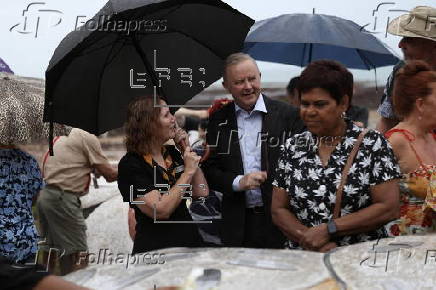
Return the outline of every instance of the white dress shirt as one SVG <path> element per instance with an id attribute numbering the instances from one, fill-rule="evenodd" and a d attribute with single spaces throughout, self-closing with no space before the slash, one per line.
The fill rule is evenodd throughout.
<path id="1" fill-rule="evenodd" d="M 244 110 L 235 103 L 235 108 L 238 130 L 238 134 L 241 154 L 244 171 L 244 175 L 252 172 L 261 171 L 261 135 L 263 115 L 267 113 L 263 97 L 264 96 L 260 95 L 255 105 L 254 109 L 250 112 Z M 246 191 L 246 207 L 250 208 L 258 206 L 263 206 L 262 196 L 260 188 Z M 243 175 L 238 175 L 234 180 L 232 186 L 234 191 L 240 191 L 239 182 Z"/>

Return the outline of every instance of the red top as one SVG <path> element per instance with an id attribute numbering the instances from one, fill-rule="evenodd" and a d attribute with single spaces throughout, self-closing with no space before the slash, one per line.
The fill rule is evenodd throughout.
<path id="1" fill-rule="evenodd" d="M 392 135 L 392 134 L 397 132 L 402 134 L 409 142 L 409 144 L 417 159 L 423 169 L 427 169 L 422 160 L 415 149 L 412 143 L 416 138 L 414 134 L 409 131 L 405 129 L 392 129 L 390 130 L 389 130 L 384 134 L 385 138 L 389 139 Z M 436 131 L 434 130 L 428 133 L 431 134 L 436 141 Z"/>

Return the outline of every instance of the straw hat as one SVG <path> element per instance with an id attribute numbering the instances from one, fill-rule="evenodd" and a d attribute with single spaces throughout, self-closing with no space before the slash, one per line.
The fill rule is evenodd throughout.
<path id="1" fill-rule="evenodd" d="M 402 15 L 396 18 L 389 23 L 388 28 L 388 32 L 391 34 L 406 37 L 417 37 L 424 38 L 436 41 L 436 8 L 431 7 L 427 6 L 416 6 L 410 13 Z"/>

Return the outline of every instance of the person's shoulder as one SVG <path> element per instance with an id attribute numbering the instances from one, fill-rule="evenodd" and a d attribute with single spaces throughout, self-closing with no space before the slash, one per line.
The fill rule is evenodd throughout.
<path id="1" fill-rule="evenodd" d="M 73 137 L 79 136 L 84 139 L 89 140 L 95 141 L 95 140 L 99 141 L 98 140 L 97 136 L 86 131 L 78 128 L 73 128 L 69 136 L 75 138 Z"/>
<path id="2" fill-rule="evenodd" d="M 368 128 L 363 128 L 357 125 L 353 122 L 351 122 L 352 126 L 351 133 L 356 139 L 363 131 L 367 131 L 366 132 L 364 136 L 364 140 L 369 140 L 367 139 L 375 140 L 379 138 L 385 139 L 383 135 L 381 133 L 374 129 Z"/>
<path id="3" fill-rule="evenodd" d="M 15 154 L 21 158 L 26 163 L 33 165 L 38 165 L 38 163 L 34 156 L 33 156 L 27 152 L 26 152 L 22 150 L 18 149 L 19 150 L 13 150 L 14 154 Z"/>
<path id="4" fill-rule="evenodd" d="M 234 101 L 230 101 L 223 104 L 218 105 L 214 105 L 215 107 L 211 111 L 209 115 L 209 120 L 227 118 L 232 109 L 233 107 L 234 109 Z"/>
<path id="5" fill-rule="evenodd" d="M 294 112 L 297 111 L 298 113 L 298 108 L 295 107 L 285 102 L 280 100 L 276 100 L 264 95 L 262 95 L 264 99 L 265 104 L 268 106 L 270 106 L 278 110 L 286 111 L 290 111 Z"/>
<path id="6" fill-rule="evenodd" d="M 364 137 L 362 143 L 364 144 L 361 146 L 370 152 L 376 152 L 381 150 L 383 151 L 387 149 L 392 149 L 390 142 L 386 139 L 384 135 L 378 131 L 374 129 L 367 129 L 367 131 Z M 361 133 L 364 129 L 359 127 L 356 124 L 355 126 L 359 128 Z"/>
<path id="7" fill-rule="evenodd" d="M 406 136 L 400 131 L 398 131 L 402 129 L 397 126 L 396 126 L 386 132 L 385 134 L 386 138 L 394 149 L 395 150 L 401 150 L 405 149 L 406 145 L 407 147 L 409 142 Z"/>
<path id="8" fill-rule="evenodd" d="M 228 99 L 219 99 L 214 101 L 210 108 L 208 109 L 209 121 L 212 119 L 221 118 L 230 112 L 231 108 L 234 108 L 234 100 Z"/>
<path id="9" fill-rule="evenodd" d="M 393 73 L 394 73 L 404 66 L 405 66 L 406 63 L 402 60 L 400 60 L 393 68 Z"/>
<path id="10" fill-rule="evenodd" d="M 291 137 L 287 139 L 295 139 L 304 137 L 305 138 L 312 138 L 312 134 L 308 130 L 304 130 L 303 132 L 296 134 L 295 134 Z"/>
<path id="11" fill-rule="evenodd" d="M 274 115 L 279 117 L 279 120 L 282 120 L 282 124 L 290 125 L 299 133 L 303 131 L 305 126 L 301 119 L 300 120 L 299 108 L 293 106 L 283 101 L 278 100 L 274 100 L 264 96 L 265 104 L 268 111 L 268 114 L 272 113 Z"/>
<path id="12" fill-rule="evenodd" d="M 284 145 L 285 150 L 294 151 L 298 148 L 303 147 L 308 147 L 309 145 L 313 143 L 313 138 L 312 134 L 308 131 L 306 130 L 300 133 L 296 134 L 295 134 L 285 140 Z"/>
<path id="13" fill-rule="evenodd" d="M 265 104 L 276 105 L 283 107 L 292 107 L 291 105 L 286 102 L 279 100 L 277 100 L 262 94 Z"/>
<path id="14" fill-rule="evenodd" d="M 132 166 L 139 165 L 143 164 L 144 162 L 143 157 L 136 153 L 132 152 L 127 152 L 120 160 L 118 164 L 118 168 L 121 169 L 128 168 Z"/>

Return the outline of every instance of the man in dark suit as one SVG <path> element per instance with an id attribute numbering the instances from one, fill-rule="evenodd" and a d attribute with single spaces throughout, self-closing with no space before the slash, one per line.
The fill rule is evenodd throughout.
<path id="1" fill-rule="evenodd" d="M 209 159 L 204 164 L 204 169 L 210 188 L 223 193 L 222 210 L 221 238 L 224 246 L 237 247 L 268 248 L 283 248 L 284 237 L 272 223 L 270 209 L 271 205 L 272 181 L 280 150 L 280 145 L 293 134 L 301 132 L 303 128 L 303 124 L 299 118 L 298 110 L 282 102 L 272 100 L 261 94 L 261 88 L 260 73 L 256 63 L 250 56 L 242 53 L 230 55 L 226 61 L 223 77 L 223 85 L 235 99 L 217 111 L 210 116 L 207 130 L 207 142 L 211 152 Z"/>

